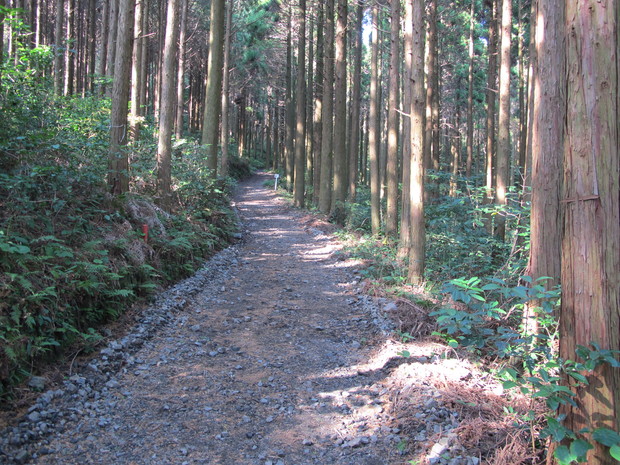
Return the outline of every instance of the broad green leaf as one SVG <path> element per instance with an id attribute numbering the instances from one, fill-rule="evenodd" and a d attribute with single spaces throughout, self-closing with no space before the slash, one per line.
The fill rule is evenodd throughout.
<path id="1" fill-rule="evenodd" d="M 594 440 L 608 447 L 611 447 L 615 445 L 620 445 L 620 436 L 617 432 L 607 428 L 599 428 L 593 431 L 592 437 Z"/>
<path id="2" fill-rule="evenodd" d="M 562 465 L 570 465 L 576 458 L 569 450 L 565 445 L 559 445 L 554 452 L 554 456 L 558 461 Z"/>
<path id="3" fill-rule="evenodd" d="M 571 443 L 570 447 L 570 451 L 572 455 L 576 456 L 578 461 L 585 461 L 587 454 L 588 450 L 594 449 L 594 446 L 587 441 L 580 439 L 576 439 Z"/>
<path id="4" fill-rule="evenodd" d="M 610 455 L 615 459 L 619 461 L 620 461 L 620 445 L 618 444 L 611 446 L 610 451 Z"/>

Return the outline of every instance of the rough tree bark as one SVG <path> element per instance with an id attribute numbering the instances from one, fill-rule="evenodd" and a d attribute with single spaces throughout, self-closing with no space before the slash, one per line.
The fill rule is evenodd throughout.
<path id="1" fill-rule="evenodd" d="M 347 194 L 347 183 L 348 175 L 346 143 L 347 138 L 346 125 L 346 97 L 347 93 L 346 52 L 346 35 L 348 10 L 347 5 L 347 0 L 337 0 L 337 24 L 335 38 L 335 78 L 334 93 L 335 97 L 334 108 L 334 132 L 333 187 L 332 206 L 331 211 L 338 222 L 343 222 L 345 217 L 344 204 Z"/>
<path id="2" fill-rule="evenodd" d="M 326 0 L 325 5 L 325 12 L 324 69 L 323 92 L 322 132 L 321 153 L 321 165 L 319 207 L 320 211 L 326 214 L 330 212 L 331 205 L 332 183 L 331 175 L 332 171 L 333 129 L 333 102 L 334 80 L 334 0 Z"/>
<path id="3" fill-rule="evenodd" d="M 160 205 L 166 210 L 170 210 L 171 204 L 171 139 L 175 114 L 176 86 L 177 42 L 179 33 L 178 8 L 179 0 L 168 0 L 167 7 L 165 38 L 163 53 L 161 91 L 162 100 L 160 110 L 157 161 L 157 191 Z"/>
<path id="4" fill-rule="evenodd" d="M 228 147 L 229 141 L 229 98 L 230 78 L 229 74 L 230 60 L 230 53 L 232 29 L 232 17 L 234 2 L 231 0 L 227 2 L 226 21 L 226 33 L 224 46 L 223 69 L 222 98 L 221 110 L 222 114 L 221 133 L 221 149 L 222 153 L 221 168 L 221 174 L 224 178 L 228 175 L 229 153 Z M 177 112 L 177 124 L 179 124 L 179 115 Z"/>
<path id="5" fill-rule="evenodd" d="M 574 359 L 577 345 L 587 346 L 592 342 L 598 343 L 602 349 L 620 350 L 620 202 L 619 168 L 620 122 L 618 116 L 619 89 L 618 22 L 620 15 L 620 2 L 616 0 L 566 0 L 566 108 L 564 150 L 564 185 L 561 203 L 564 209 L 564 234 L 562 244 L 562 298 L 560 322 L 560 357 Z M 575 431 L 605 427 L 616 431 L 620 430 L 620 370 L 603 363 L 589 378 L 589 384 L 576 390 L 577 409 L 567 405 L 563 412 L 567 415 L 564 425 Z M 609 455 L 609 449 L 593 440 L 594 449 L 588 452 L 587 461 L 588 465 L 610 465 L 618 462 Z"/>
<path id="6" fill-rule="evenodd" d="M 371 9 L 371 19 L 372 27 L 370 48 L 371 48 L 370 100 L 369 105 L 368 150 L 369 154 L 370 174 L 371 206 L 371 230 L 373 235 L 379 235 L 381 228 L 380 201 L 380 189 L 379 150 L 380 127 L 379 126 L 379 84 L 378 80 L 379 66 L 379 39 L 378 35 L 379 9 L 379 5 L 374 5 Z"/>
<path id="7" fill-rule="evenodd" d="M 495 177 L 496 181 L 495 202 L 499 206 L 507 204 L 507 193 L 509 186 L 509 176 L 511 152 L 510 127 L 510 77 L 511 59 L 510 55 L 512 18 L 512 0 L 502 0 L 501 31 L 500 66 L 499 93 L 498 140 L 496 157 L 497 168 Z M 504 214 L 499 214 L 496 221 L 495 236 L 504 241 L 506 230 L 506 223 Z"/>
<path id="8" fill-rule="evenodd" d="M 133 35 L 135 0 L 121 0 L 118 18 L 117 49 L 115 53 L 116 62 L 114 79 L 112 89 L 112 104 L 110 120 L 110 141 L 109 152 L 108 185 L 110 192 L 115 195 L 129 191 L 129 169 L 128 154 L 124 147 L 128 142 L 128 111 L 129 89 Z"/>
<path id="9" fill-rule="evenodd" d="M 406 9 L 405 22 L 413 21 L 412 38 L 412 68 L 410 76 L 412 89 L 412 95 L 410 111 L 411 117 L 411 129 L 410 140 L 411 148 L 410 171 L 410 205 L 411 227 L 411 246 L 409 256 L 408 281 L 413 284 L 420 284 L 423 280 L 425 261 L 425 238 L 424 203 L 424 135 L 425 123 L 424 58 L 424 0 L 406 0 Z"/>
<path id="10" fill-rule="evenodd" d="M 206 146 L 207 152 L 207 166 L 211 171 L 212 178 L 217 176 L 219 124 L 221 108 L 222 75 L 224 32 L 224 22 L 225 4 L 224 0 L 213 0 L 211 6 L 211 14 L 209 42 L 209 55 L 208 62 L 206 94 L 202 139 L 202 144 Z"/>
<path id="11" fill-rule="evenodd" d="M 399 48 L 400 36 L 400 13 L 401 5 L 400 0 L 390 0 L 391 17 L 390 50 L 389 86 L 387 128 L 388 135 L 387 148 L 387 193 L 386 226 L 385 232 L 387 236 L 395 238 L 398 233 L 398 144 L 399 118 L 398 113 L 399 109 L 400 69 L 400 52 Z"/>
<path id="12" fill-rule="evenodd" d="M 298 42 L 298 56 L 296 86 L 296 115 L 295 138 L 294 169 L 294 205 L 303 209 L 304 204 L 305 190 L 305 135 L 306 113 L 306 80 L 305 71 L 306 13 L 306 0 L 299 0 L 299 14 L 298 29 L 299 33 Z"/>

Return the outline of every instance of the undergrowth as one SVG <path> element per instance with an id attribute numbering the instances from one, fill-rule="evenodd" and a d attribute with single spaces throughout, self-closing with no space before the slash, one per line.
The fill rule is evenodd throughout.
<path id="1" fill-rule="evenodd" d="M 234 182 L 229 178 L 214 181 L 205 167 L 204 154 L 197 143 L 188 140 L 176 141 L 173 168 L 174 209 L 169 213 L 159 209 L 153 200 L 156 144 L 154 126 L 147 121 L 142 129 L 140 139 L 131 146 L 130 194 L 114 198 L 106 191 L 107 153 L 110 101 L 102 98 L 56 97 L 51 90 L 51 82 L 41 71 L 52 61 L 51 50 L 42 48 L 18 50 L 19 59 L 8 62 L 3 70 L 0 105 L 3 116 L 0 120 L 0 401 L 10 396 L 13 387 L 47 361 L 56 359 L 69 347 L 77 345 L 84 351 L 92 350 L 103 337 L 97 331 L 101 325 L 119 317 L 138 299 L 145 298 L 161 287 L 194 273 L 206 258 L 231 241 L 236 231 L 236 220 L 227 200 Z M 232 172 L 239 177 L 250 174 L 249 164 L 232 159 Z M 143 234 L 143 226 L 148 225 L 148 240 Z"/>

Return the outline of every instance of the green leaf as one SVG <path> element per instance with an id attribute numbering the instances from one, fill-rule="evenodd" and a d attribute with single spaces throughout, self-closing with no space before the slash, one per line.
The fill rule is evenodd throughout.
<path id="1" fill-rule="evenodd" d="M 620 445 L 620 436 L 617 432 L 607 428 L 599 428 L 593 431 L 592 438 L 596 441 L 608 447 L 611 447 L 615 445 Z"/>
<path id="2" fill-rule="evenodd" d="M 397 352 L 397 355 L 399 355 L 405 358 L 409 358 L 411 354 L 410 353 L 410 352 L 406 350 L 402 350 L 404 351 Z"/>
<path id="3" fill-rule="evenodd" d="M 507 390 L 518 386 L 518 384 L 516 382 L 512 381 L 504 381 L 502 384 L 504 389 Z"/>
<path id="4" fill-rule="evenodd" d="M 610 451 L 610 455 L 615 459 L 619 461 L 620 461 L 620 445 L 618 444 L 611 446 Z"/>
<path id="5" fill-rule="evenodd" d="M 570 450 L 571 454 L 577 457 L 577 461 L 585 461 L 587 454 L 588 450 L 594 449 L 594 446 L 587 441 L 581 439 L 577 439 L 572 442 L 570 446 Z"/>
<path id="6" fill-rule="evenodd" d="M 554 456 L 558 461 L 562 465 L 570 465 L 576 458 L 569 450 L 565 445 L 559 445 L 554 452 Z"/>

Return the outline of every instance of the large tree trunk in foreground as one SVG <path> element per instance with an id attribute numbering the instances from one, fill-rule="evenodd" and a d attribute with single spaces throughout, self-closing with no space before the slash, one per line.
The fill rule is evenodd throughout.
<path id="1" fill-rule="evenodd" d="M 527 274 L 535 280 L 542 277 L 552 278 L 544 283 L 547 290 L 559 284 L 560 272 L 562 218 L 560 212 L 561 169 L 563 156 L 558 147 L 563 147 L 566 96 L 565 92 L 564 17 L 563 8 L 556 8 L 556 0 L 537 0 L 533 6 L 532 19 L 544 17 L 545 21 L 537 21 L 533 28 L 535 35 L 534 49 L 531 58 L 535 71 L 532 84 L 531 103 L 532 107 L 531 142 L 532 171 L 530 256 Z M 535 309 L 541 304 L 535 301 L 528 304 L 524 317 L 524 329 L 529 335 L 538 333 Z"/>
<path id="2" fill-rule="evenodd" d="M 618 0 L 566 0 L 566 96 L 567 100 L 566 131 L 564 143 L 564 184 L 562 204 L 564 208 L 564 235 L 562 245 L 562 300 L 560 322 L 560 356 L 565 359 L 575 359 L 575 350 L 579 344 L 586 346 L 592 341 L 598 343 L 602 349 L 620 350 L 620 268 L 619 141 L 620 123 L 618 116 L 619 89 L 618 22 L 620 5 Z M 589 384 L 576 390 L 577 408 L 567 407 L 565 425 L 575 431 L 603 427 L 620 431 L 620 370 L 603 363 L 589 378 Z M 588 465 L 610 465 L 616 462 L 602 444 L 592 441 L 596 447 L 587 454 Z"/>

